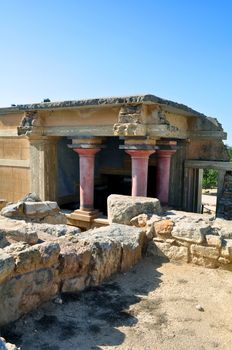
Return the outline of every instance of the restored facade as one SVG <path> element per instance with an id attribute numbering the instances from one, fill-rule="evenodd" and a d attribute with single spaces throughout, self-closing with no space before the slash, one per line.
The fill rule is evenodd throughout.
<path id="1" fill-rule="evenodd" d="M 73 203 L 73 207 L 80 208 L 70 215 L 70 220 L 82 220 L 88 222 L 99 215 L 99 210 L 106 212 L 106 197 L 112 193 L 157 197 L 165 205 L 184 210 L 199 212 L 201 205 L 201 181 L 203 169 L 212 167 L 218 169 L 220 181 L 218 203 L 222 196 L 224 179 L 232 169 L 223 141 L 227 137 L 217 119 L 208 117 L 186 106 L 151 95 L 137 96 L 43 103 L 18 106 L 0 109 L 0 197 L 8 201 L 16 201 L 29 192 L 35 192 L 44 200 L 55 200 L 63 206 Z"/>

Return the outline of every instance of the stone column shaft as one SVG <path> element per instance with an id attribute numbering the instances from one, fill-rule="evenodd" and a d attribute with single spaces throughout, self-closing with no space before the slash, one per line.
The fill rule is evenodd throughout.
<path id="1" fill-rule="evenodd" d="M 77 153 L 79 154 L 80 174 L 80 209 L 82 210 L 86 210 L 90 211 L 93 210 L 94 206 L 94 166 L 95 154 L 100 151 L 100 148 L 91 148 L 87 149 L 81 148 L 74 148 L 73 150 Z"/>
<path id="2" fill-rule="evenodd" d="M 127 153 L 131 156 L 132 168 L 132 190 L 131 195 L 134 196 L 147 196 L 147 186 L 148 168 L 148 164 L 149 156 L 155 152 L 156 151 L 150 150 L 126 150 L 126 154 Z"/>
<path id="3" fill-rule="evenodd" d="M 157 156 L 156 177 L 156 193 L 157 197 L 160 201 L 162 204 L 166 205 L 168 204 L 169 194 L 169 184 L 170 172 L 171 156 L 177 151 L 173 150 L 157 150 Z"/>

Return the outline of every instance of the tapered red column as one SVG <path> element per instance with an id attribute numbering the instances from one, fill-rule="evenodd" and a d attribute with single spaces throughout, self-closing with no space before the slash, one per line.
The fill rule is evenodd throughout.
<path id="1" fill-rule="evenodd" d="M 147 196 L 147 188 L 148 168 L 148 164 L 149 156 L 155 152 L 156 151 L 150 150 L 126 150 L 126 154 L 127 153 L 131 156 L 132 168 L 132 190 L 131 195 L 134 196 Z"/>
<path id="2" fill-rule="evenodd" d="M 177 151 L 173 150 L 157 150 L 157 156 L 156 177 L 156 195 L 162 204 L 166 205 L 168 204 L 169 194 L 169 187 L 170 169 L 171 159 L 172 155 Z"/>
<path id="3" fill-rule="evenodd" d="M 74 147 L 74 151 L 79 154 L 80 176 L 80 209 L 82 210 L 86 210 L 90 211 L 93 210 L 94 206 L 94 166 L 95 154 L 100 151 L 100 148 L 91 149 L 75 148 Z"/>

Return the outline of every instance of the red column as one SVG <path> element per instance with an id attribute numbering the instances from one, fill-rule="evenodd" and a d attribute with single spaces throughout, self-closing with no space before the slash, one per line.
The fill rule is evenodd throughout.
<path id="1" fill-rule="evenodd" d="M 170 172 L 171 156 L 177 151 L 173 150 L 157 150 L 157 156 L 156 177 L 156 195 L 162 204 L 166 205 L 168 204 L 169 192 L 169 184 Z"/>
<path id="2" fill-rule="evenodd" d="M 77 153 L 79 154 L 80 181 L 80 209 L 89 211 L 93 210 L 94 206 L 94 166 L 95 154 L 100 151 L 100 148 L 74 148 L 73 150 Z"/>
<path id="3" fill-rule="evenodd" d="M 148 164 L 149 156 L 155 152 L 156 151 L 150 150 L 126 150 L 126 154 L 127 153 L 131 156 L 132 164 L 132 196 L 146 196 L 147 194 L 147 186 L 148 168 Z"/>

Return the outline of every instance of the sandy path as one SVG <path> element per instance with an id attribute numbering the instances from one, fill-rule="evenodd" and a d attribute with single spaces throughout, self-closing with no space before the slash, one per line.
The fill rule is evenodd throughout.
<path id="1" fill-rule="evenodd" d="M 63 300 L 63 304 L 59 305 L 52 302 L 47 303 L 40 309 L 21 319 L 12 327 L 4 330 L 3 334 L 10 340 L 18 343 L 22 350 L 56 350 L 63 349 L 67 350 L 110 349 L 138 350 L 143 349 L 174 350 L 193 350 L 232 349 L 232 273 L 227 271 L 206 269 L 189 265 L 176 265 L 169 263 L 162 263 L 156 260 L 145 259 L 125 275 L 120 275 L 98 288 L 93 288 L 77 296 L 66 296 Z M 199 311 L 195 308 L 198 303 L 203 307 L 205 311 Z"/>

